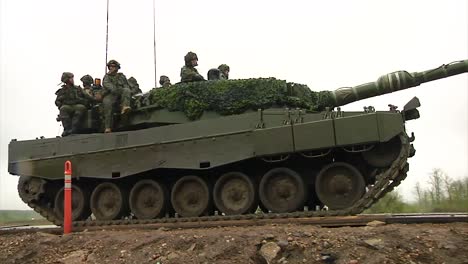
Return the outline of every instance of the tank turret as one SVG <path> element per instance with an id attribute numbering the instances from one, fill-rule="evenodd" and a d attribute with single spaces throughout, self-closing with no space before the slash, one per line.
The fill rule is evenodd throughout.
<path id="1" fill-rule="evenodd" d="M 333 102 L 330 106 L 341 106 L 349 103 L 368 98 L 390 93 L 418 86 L 423 83 L 452 76 L 463 73 L 468 72 L 468 60 L 461 60 L 445 65 L 445 64 L 437 68 L 425 71 L 410 73 L 406 71 L 398 71 L 381 76 L 377 81 L 371 82 L 356 86 L 340 88 L 330 92 Z"/>
<path id="2" fill-rule="evenodd" d="M 127 122 L 121 122 L 119 127 L 123 130 L 145 127 L 188 122 L 196 120 L 216 118 L 223 115 L 241 114 L 250 111 L 255 111 L 259 109 L 280 108 L 298 108 L 318 112 L 323 111 L 328 107 L 336 107 L 360 100 L 414 87 L 423 83 L 463 73 L 468 71 L 468 60 L 463 60 L 450 63 L 428 71 L 410 73 L 406 71 L 398 71 L 381 76 L 378 80 L 353 87 L 345 87 L 332 91 L 313 91 L 304 85 L 271 78 L 262 79 L 230 80 L 221 80 L 175 84 L 169 89 L 156 88 L 152 90 L 138 101 L 140 107 L 133 112 Z"/>

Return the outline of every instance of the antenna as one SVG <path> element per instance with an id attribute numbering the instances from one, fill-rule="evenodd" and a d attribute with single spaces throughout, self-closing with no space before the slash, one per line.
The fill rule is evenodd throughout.
<path id="1" fill-rule="evenodd" d="M 156 59 L 156 27 L 155 10 L 155 0 L 153 0 L 153 33 L 154 51 L 154 75 L 155 89 L 157 86 L 157 76 Z"/>
<path id="2" fill-rule="evenodd" d="M 107 12 L 106 29 L 106 54 L 105 61 L 106 59 L 105 63 L 106 67 L 105 66 L 105 71 L 104 75 L 105 74 L 107 73 L 107 69 L 108 53 L 108 36 L 109 20 L 109 0 L 107 0 Z"/>

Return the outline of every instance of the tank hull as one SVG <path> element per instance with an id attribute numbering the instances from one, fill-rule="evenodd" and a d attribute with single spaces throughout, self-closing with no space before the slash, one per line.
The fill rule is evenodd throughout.
<path id="1" fill-rule="evenodd" d="M 63 179 L 63 165 L 66 160 L 71 160 L 74 168 L 74 177 L 97 178 L 108 179 L 126 177 L 152 170 L 161 169 L 209 170 L 245 160 L 284 154 L 290 154 L 355 145 L 369 144 L 388 141 L 404 131 L 404 121 L 401 113 L 393 112 L 340 112 L 338 116 L 324 118 L 325 113 L 308 113 L 298 110 L 267 110 L 254 113 L 229 116 L 133 131 L 118 132 L 109 134 L 96 133 L 57 138 L 29 140 L 25 141 L 12 141 L 9 145 L 9 173 L 15 175 L 38 177 L 46 179 Z"/>

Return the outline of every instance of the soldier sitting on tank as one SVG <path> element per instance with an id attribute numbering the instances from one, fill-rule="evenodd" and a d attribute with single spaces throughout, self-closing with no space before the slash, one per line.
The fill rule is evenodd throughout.
<path id="1" fill-rule="evenodd" d="M 61 136 L 67 136 L 71 134 L 79 133 L 81 120 L 86 110 L 87 99 L 83 91 L 80 87 L 74 85 L 74 75 L 69 72 L 64 72 L 62 75 L 61 80 L 64 84 L 60 89 L 56 91 L 57 97 L 55 101 L 56 106 L 59 108 L 60 112 L 59 117 L 62 123 L 64 130 Z"/>
<path id="2" fill-rule="evenodd" d="M 92 89 L 93 80 L 92 76 L 88 75 L 81 76 L 83 77 L 80 79 L 83 85 L 83 89 L 85 93 L 91 96 L 94 96 Z"/>
<path id="3" fill-rule="evenodd" d="M 220 80 L 228 80 L 229 78 L 230 67 L 229 66 L 225 64 L 221 64 L 218 68 L 218 69 L 220 72 Z"/>
<path id="4" fill-rule="evenodd" d="M 94 86 L 94 82 L 92 76 L 88 75 L 84 75 L 80 80 L 82 81 L 84 93 L 89 102 L 88 107 L 92 107 L 101 101 L 102 101 L 101 94 L 97 92 Z"/>
<path id="5" fill-rule="evenodd" d="M 198 58 L 196 54 L 192 52 L 188 52 L 185 56 L 184 58 L 185 62 L 185 67 L 184 65 L 181 69 L 180 77 L 181 75 L 181 82 L 186 82 L 203 81 L 205 80 L 202 75 L 200 75 L 195 67 L 196 66 L 198 66 Z"/>
<path id="6" fill-rule="evenodd" d="M 134 77 L 130 77 L 128 80 L 128 83 L 131 91 L 131 95 L 134 95 L 142 93 L 141 88 L 140 90 L 139 85 L 137 81 Z"/>
<path id="7" fill-rule="evenodd" d="M 229 79 L 229 70 L 230 70 L 229 66 L 225 64 L 221 64 L 218 68 L 213 68 L 209 70 L 207 76 L 209 81 L 210 80 L 225 80 Z"/>
<path id="8" fill-rule="evenodd" d="M 112 132 L 114 107 L 117 105 L 121 105 L 121 114 L 126 114 L 131 110 L 130 103 L 131 95 L 131 91 L 129 87 L 127 79 L 123 73 L 117 72 L 120 68 L 120 64 L 115 60 L 110 60 L 107 64 L 108 69 L 108 73 L 104 76 L 103 83 L 103 105 L 105 133 L 109 133 Z"/>
<path id="9" fill-rule="evenodd" d="M 162 75 L 160 77 L 159 84 L 160 84 L 162 88 L 168 88 L 172 85 L 168 76 Z"/>

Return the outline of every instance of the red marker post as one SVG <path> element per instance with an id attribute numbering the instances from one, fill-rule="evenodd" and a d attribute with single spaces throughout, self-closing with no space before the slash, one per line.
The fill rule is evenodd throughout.
<path id="1" fill-rule="evenodd" d="M 63 224 L 64 230 L 64 234 L 68 234 L 71 233 L 72 227 L 72 202 L 71 204 L 72 196 L 72 166 L 71 161 L 66 160 L 65 165 L 65 170 L 64 175 L 65 173 L 64 184 L 64 220 Z"/>

